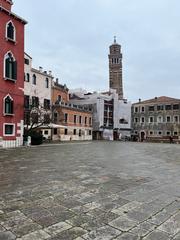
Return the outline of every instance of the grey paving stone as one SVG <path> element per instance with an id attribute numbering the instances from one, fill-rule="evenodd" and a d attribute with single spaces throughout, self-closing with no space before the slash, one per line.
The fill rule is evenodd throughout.
<path id="1" fill-rule="evenodd" d="M 114 223 L 114 228 L 109 226 L 109 230 L 120 228 L 131 232 L 125 235 L 127 238 L 129 234 L 136 236 L 138 231 L 142 237 L 149 233 L 149 238 L 156 240 L 162 236 L 166 239 L 166 237 L 175 234 L 174 237 L 178 237 L 178 217 L 173 219 L 172 216 L 177 215 L 179 208 L 179 198 L 180 190 L 179 183 L 180 179 L 179 175 L 180 169 L 179 160 L 179 145 L 135 143 L 109 142 L 105 142 L 80 143 L 68 143 L 43 147 L 26 148 L 9 150 L 4 151 L 0 150 L 0 175 L 6 173 L 5 178 L 0 178 L 0 233 L 9 230 L 13 234 L 28 240 L 32 239 L 36 239 L 40 240 L 50 235 L 49 239 L 63 236 L 66 239 L 77 238 L 75 233 L 71 229 L 76 228 L 85 230 L 94 234 L 88 235 L 89 239 L 99 239 L 103 236 L 112 239 L 122 236 L 125 233 L 117 235 L 109 234 L 107 228 L 108 224 Z M 65 222 L 70 227 L 66 230 L 61 226 L 55 235 L 51 235 L 43 230 L 49 228 L 53 231 L 53 226 L 60 222 Z M 160 228 L 158 231 L 152 228 L 155 226 Z M 140 222 L 148 220 L 149 224 Z M 83 239 L 84 233 L 79 238 Z M 98 229 L 102 229 L 100 235 Z M 174 226 L 170 221 L 175 222 Z"/>
<path id="2" fill-rule="evenodd" d="M 4 231 L 6 232 L 0 232 L 0 240 L 15 240 L 16 238 L 16 236 L 10 232 L 8 231 Z"/>
<path id="3" fill-rule="evenodd" d="M 100 228 L 99 228 L 93 231 L 82 236 L 83 239 L 88 240 L 93 240 L 91 239 L 100 240 L 110 240 L 115 237 L 121 234 L 121 232 L 120 231 L 109 226 L 105 226 Z"/>
<path id="4" fill-rule="evenodd" d="M 141 240 L 139 236 L 129 233 L 125 233 L 120 236 L 115 239 L 117 240 Z"/>
<path id="5" fill-rule="evenodd" d="M 170 218 L 160 226 L 158 228 L 159 230 L 164 231 L 172 235 L 174 235 L 178 233 L 179 231 L 180 233 L 180 210 L 179 213 L 176 214 Z"/>
<path id="6" fill-rule="evenodd" d="M 38 231 L 33 232 L 26 235 L 22 236 L 21 240 L 45 240 L 50 238 L 50 235 L 46 233 L 46 232 L 42 230 L 38 230 Z"/>
<path id="7" fill-rule="evenodd" d="M 60 222 L 58 223 L 53 225 L 48 227 L 49 228 L 45 228 L 44 231 L 48 233 L 49 235 L 53 236 L 57 235 L 62 232 L 71 228 L 73 227 L 71 225 L 66 223 L 67 222 Z"/>
<path id="8" fill-rule="evenodd" d="M 157 231 L 154 231 L 148 235 L 148 236 L 143 239 L 144 240 L 170 240 L 171 236 L 166 233 L 161 231 L 155 230 Z"/>
<path id="9" fill-rule="evenodd" d="M 109 225 L 118 229 L 122 231 L 128 231 L 134 227 L 135 225 L 136 227 L 138 223 L 130 219 L 126 216 L 124 215 L 119 216 L 117 219 L 116 219 L 110 222 L 109 221 Z"/>
<path id="10" fill-rule="evenodd" d="M 144 223 L 141 223 L 131 230 L 130 231 L 130 232 L 139 237 L 143 237 L 150 233 L 151 232 L 156 228 L 156 225 L 146 222 L 142 222 Z"/>

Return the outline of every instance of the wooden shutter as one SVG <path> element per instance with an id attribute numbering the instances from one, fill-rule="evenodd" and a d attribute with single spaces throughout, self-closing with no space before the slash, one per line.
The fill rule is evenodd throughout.
<path id="1" fill-rule="evenodd" d="M 17 61 L 14 61 L 12 65 L 12 78 L 15 80 L 17 80 Z"/>

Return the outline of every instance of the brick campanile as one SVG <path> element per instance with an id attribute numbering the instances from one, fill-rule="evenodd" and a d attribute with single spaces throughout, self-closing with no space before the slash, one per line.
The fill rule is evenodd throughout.
<path id="1" fill-rule="evenodd" d="M 117 44 L 116 39 L 116 37 L 114 37 L 114 43 L 110 46 L 109 63 L 109 87 L 112 89 L 116 89 L 117 93 L 118 93 L 119 99 L 123 99 L 123 87 L 122 70 L 122 60 L 121 45 Z"/>

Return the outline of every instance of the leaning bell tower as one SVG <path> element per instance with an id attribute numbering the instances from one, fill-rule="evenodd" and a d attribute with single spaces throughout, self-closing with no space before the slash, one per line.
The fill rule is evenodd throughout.
<path id="1" fill-rule="evenodd" d="M 117 44 L 116 39 L 116 37 L 114 37 L 114 43 L 110 46 L 109 63 L 109 86 L 111 89 L 115 89 L 118 94 L 119 98 L 119 99 L 123 99 L 123 87 L 122 70 L 122 60 L 121 45 Z"/>

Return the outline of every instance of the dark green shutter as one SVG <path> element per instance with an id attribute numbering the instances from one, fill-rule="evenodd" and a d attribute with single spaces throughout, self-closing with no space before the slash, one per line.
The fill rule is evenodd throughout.
<path id="1" fill-rule="evenodd" d="M 17 61 L 14 61 L 12 65 L 12 78 L 15 80 L 17 80 Z"/>

